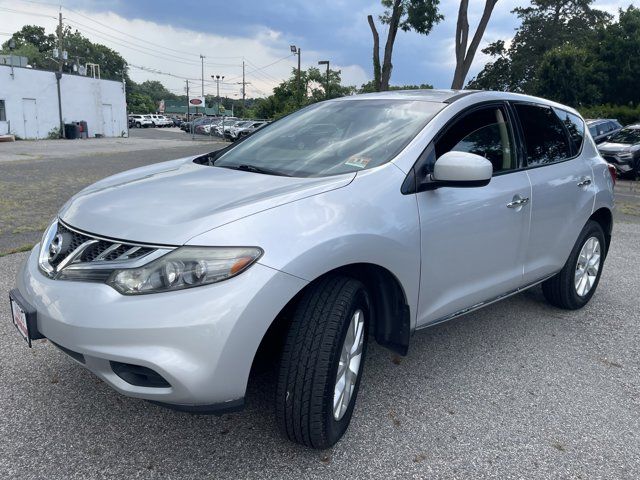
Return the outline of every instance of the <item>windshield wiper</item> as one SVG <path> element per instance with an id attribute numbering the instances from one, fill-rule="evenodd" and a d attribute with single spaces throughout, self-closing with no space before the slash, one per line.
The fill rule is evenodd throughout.
<path id="1" fill-rule="evenodd" d="M 223 168 L 227 168 L 237 170 L 263 174 L 281 176 L 285 176 L 290 177 L 291 175 L 278 171 L 252 165 L 244 164 L 239 165 L 215 165 Z"/>

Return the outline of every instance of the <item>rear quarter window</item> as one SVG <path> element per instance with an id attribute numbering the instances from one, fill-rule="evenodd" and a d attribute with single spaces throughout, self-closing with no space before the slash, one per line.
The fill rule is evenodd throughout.
<path id="1" fill-rule="evenodd" d="M 583 144 L 585 125 L 583 120 L 578 116 L 569 112 L 559 109 L 554 109 L 558 117 L 564 125 L 570 137 L 573 149 L 573 154 L 576 155 L 580 152 Z"/>

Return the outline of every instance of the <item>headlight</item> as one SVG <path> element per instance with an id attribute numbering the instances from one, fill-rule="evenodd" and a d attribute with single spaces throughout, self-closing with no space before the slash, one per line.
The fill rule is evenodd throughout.
<path id="1" fill-rule="evenodd" d="M 234 277 L 250 267 L 264 252 L 258 247 L 181 247 L 148 264 L 138 268 L 115 270 L 108 279 L 107 283 L 121 293 L 125 295 L 147 294 L 188 288 L 215 283 Z"/>

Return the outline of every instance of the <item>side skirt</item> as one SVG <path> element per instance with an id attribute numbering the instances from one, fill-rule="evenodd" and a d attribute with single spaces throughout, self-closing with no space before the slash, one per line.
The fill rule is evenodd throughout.
<path id="1" fill-rule="evenodd" d="M 554 273 L 534 282 L 489 300 L 477 304 L 441 318 L 435 321 L 416 328 L 415 332 L 423 330 L 459 317 L 475 311 L 492 304 L 522 292 L 542 283 L 556 275 L 558 272 Z"/>

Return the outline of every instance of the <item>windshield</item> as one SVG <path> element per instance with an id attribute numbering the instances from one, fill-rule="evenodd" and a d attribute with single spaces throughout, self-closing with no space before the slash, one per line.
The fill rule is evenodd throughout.
<path id="1" fill-rule="evenodd" d="M 251 167 L 284 175 L 302 177 L 324 176 L 357 171 L 382 165 L 399 153 L 413 138 L 445 105 L 441 103 L 409 100 L 392 100 L 373 99 L 322 102 L 303 109 L 259 130 L 215 161 L 215 166 L 231 168 Z"/>
<path id="2" fill-rule="evenodd" d="M 623 129 L 617 133 L 612 136 L 608 141 L 614 143 L 631 144 L 640 143 L 640 129 L 635 128 L 633 129 Z"/>

